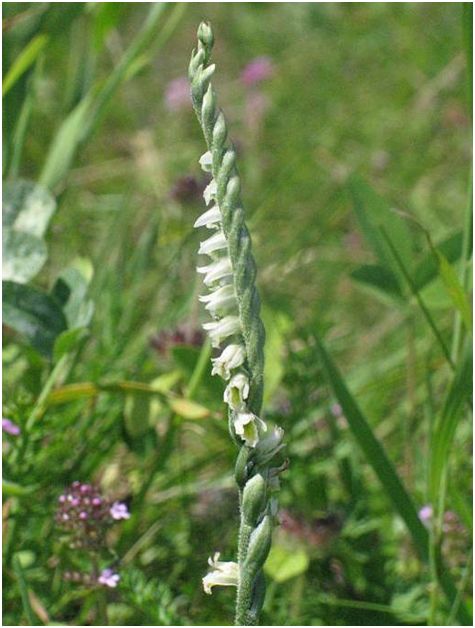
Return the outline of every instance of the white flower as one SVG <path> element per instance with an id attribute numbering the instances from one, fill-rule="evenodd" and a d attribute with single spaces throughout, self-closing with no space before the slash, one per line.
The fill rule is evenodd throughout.
<path id="1" fill-rule="evenodd" d="M 239 332 L 240 332 L 240 322 L 238 317 L 233 315 L 228 315 L 218 321 L 214 321 L 202 324 L 203 328 L 209 333 L 211 343 L 213 347 L 219 347 L 222 340 Z"/>
<path id="2" fill-rule="evenodd" d="M 205 285 L 209 287 L 214 283 L 231 275 L 232 275 L 232 269 L 230 260 L 227 256 L 213 262 L 209 265 L 204 267 L 198 267 L 196 272 L 200 273 L 205 274 L 204 281 Z"/>
<path id="3" fill-rule="evenodd" d="M 275 426 L 264 438 L 259 441 L 256 450 L 256 459 L 260 465 L 265 465 L 270 460 L 285 446 L 282 442 L 284 434 L 284 430 L 280 427 Z"/>
<path id="4" fill-rule="evenodd" d="M 216 251 L 221 250 L 227 248 L 227 241 L 223 232 L 220 230 L 208 238 L 204 241 L 200 243 L 200 247 L 197 254 L 206 254 L 208 255 Z"/>
<path id="5" fill-rule="evenodd" d="M 266 424 L 257 416 L 250 412 L 238 412 L 234 419 L 234 427 L 235 431 L 245 442 L 247 446 L 254 448 L 258 444 L 260 437 L 259 429 L 264 432 L 267 430 Z"/>
<path id="6" fill-rule="evenodd" d="M 224 349 L 219 357 L 212 360 L 213 366 L 212 371 L 212 375 L 217 374 L 226 380 L 230 378 L 230 370 L 238 367 L 242 365 L 245 359 L 245 351 L 243 345 L 231 344 Z"/>
<path id="7" fill-rule="evenodd" d="M 201 167 L 204 172 L 211 172 L 212 168 L 212 155 L 210 151 L 207 151 L 207 152 L 203 154 L 199 160 L 199 163 Z"/>
<path id="8" fill-rule="evenodd" d="M 199 299 L 201 302 L 206 303 L 205 309 L 209 311 L 212 316 L 215 317 L 226 312 L 230 308 L 236 305 L 236 300 L 233 286 L 229 284 L 220 287 L 207 295 L 200 296 Z"/>
<path id="9" fill-rule="evenodd" d="M 208 594 L 212 594 L 212 586 L 238 586 L 238 582 L 239 572 L 237 563 L 229 561 L 227 562 L 219 561 L 220 553 L 216 552 L 213 557 L 208 559 L 208 563 L 214 570 L 210 572 L 202 579 L 204 591 Z"/>
<path id="10" fill-rule="evenodd" d="M 217 186 L 216 181 L 212 180 L 205 189 L 203 193 L 203 195 L 206 205 L 210 204 L 211 200 L 216 200 L 217 190 Z"/>
<path id="11" fill-rule="evenodd" d="M 204 226 L 209 229 L 213 228 L 218 226 L 221 221 L 221 213 L 219 207 L 215 205 L 205 212 L 195 221 L 194 226 L 196 228 Z"/>
<path id="12" fill-rule="evenodd" d="M 246 375 L 242 373 L 238 373 L 232 377 L 224 392 L 224 401 L 228 404 L 230 408 L 236 411 L 241 411 L 245 410 L 245 402 L 249 395 L 249 381 Z"/>

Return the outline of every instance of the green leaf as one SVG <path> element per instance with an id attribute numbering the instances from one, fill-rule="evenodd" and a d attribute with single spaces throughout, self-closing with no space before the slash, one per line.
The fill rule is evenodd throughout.
<path id="1" fill-rule="evenodd" d="M 386 301 L 389 297 L 393 302 L 394 298 L 400 299 L 402 295 L 399 283 L 397 278 L 393 272 L 382 266 L 378 265 L 362 265 L 351 273 L 351 277 L 374 291 Z"/>
<path id="2" fill-rule="evenodd" d="M 453 268 L 443 254 L 435 248 L 435 253 L 437 256 L 439 263 L 439 272 L 446 290 L 455 308 L 459 311 L 467 331 L 470 335 L 472 332 L 472 315 L 470 305 L 467 297 Z"/>
<path id="3" fill-rule="evenodd" d="M 365 455 L 367 461 L 373 469 L 395 509 L 404 521 L 422 560 L 427 563 L 429 559 L 429 537 L 428 532 L 420 520 L 413 502 L 410 496 L 381 444 L 375 436 L 368 421 L 361 411 L 346 385 L 339 371 L 333 362 L 320 339 L 316 336 L 317 350 L 324 373 L 342 409 L 343 413 L 354 436 Z M 449 572 L 444 566 L 440 564 L 440 583 L 451 605 L 457 596 L 457 592 Z M 459 620 L 464 625 L 471 625 L 470 613 L 464 604 L 460 604 L 458 611 Z"/>
<path id="4" fill-rule="evenodd" d="M 58 362 L 62 356 L 71 352 L 78 348 L 84 340 L 88 337 L 89 333 L 88 329 L 85 327 L 75 327 L 77 328 L 67 330 L 58 335 L 54 343 L 53 352 L 53 358 L 54 362 Z"/>
<path id="5" fill-rule="evenodd" d="M 303 548 L 289 548 L 283 545 L 274 544 L 271 549 L 268 557 L 265 563 L 264 568 L 265 573 L 277 583 L 283 583 L 290 579 L 300 575 L 306 572 L 310 562 L 307 554 Z"/>
<path id="6" fill-rule="evenodd" d="M 337 368 L 326 351 L 321 341 L 317 337 L 317 347 L 320 360 L 325 374 L 352 432 L 366 457 L 386 491 L 386 495 L 392 502 L 397 511 L 405 522 L 422 559 L 428 560 L 428 533 L 418 517 L 417 511 L 398 474 L 389 459 L 383 447 L 375 436 L 367 420 L 354 400 Z"/>
<path id="7" fill-rule="evenodd" d="M 428 284 L 438 276 L 438 264 L 431 250 L 424 257 L 421 262 L 417 264 L 413 273 L 414 284 L 419 290 Z M 462 232 L 457 232 L 446 239 L 440 242 L 435 245 L 436 249 L 444 255 L 449 263 L 453 263 L 459 259 L 461 254 L 463 237 Z"/>
<path id="8" fill-rule="evenodd" d="M 23 496 L 29 495 L 37 490 L 37 486 L 23 486 L 17 483 L 2 479 L 2 489 L 4 496 L 22 497 Z"/>
<path id="9" fill-rule="evenodd" d="M 38 56 L 48 40 L 47 36 L 43 34 L 39 34 L 32 39 L 20 53 L 16 58 L 2 82 L 2 97 L 4 97 L 20 78 L 36 60 Z"/>
<path id="10" fill-rule="evenodd" d="M 84 271 L 77 267 L 71 266 L 63 271 L 57 280 L 53 288 L 53 295 L 62 305 L 68 324 L 68 329 L 87 327 L 91 321 L 94 310 L 94 305 L 92 301 L 87 298 L 90 276 L 85 276 Z"/>
<path id="11" fill-rule="evenodd" d="M 66 328 L 66 320 L 63 312 L 57 302 L 49 295 L 26 285 L 19 284 L 11 281 L 3 281 L 3 322 L 19 333 L 36 349 L 43 355 L 47 357 L 51 356 L 55 340 Z"/>
<path id="12" fill-rule="evenodd" d="M 2 279 L 15 281 L 19 283 L 26 283 L 35 276 L 40 271 L 47 259 L 47 249 L 43 240 L 29 233 L 20 231 L 8 227 L 4 227 L 2 235 L 2 243 L 3 249 L 2 256 L 3 260 L 2 273 Z"/>
<path id="13" fill-rule="evenodd" d="M 465 411 L 469 414 L 465 404 L 470 401 L 472 388 L 472 351 L 471 342 L 467 342 L 461 359 L 458 364 L 441 413 L 437 418 L 432 432 L 430 464 L 429 491 L 432 503 L 436 503 L 438 498 L 442 479 L 448 464 L 457 426 Z"/>
<path id="14" fill-rule="evenodd" d="M 205 407 L 193 401 L 183 398 L 177 398 L 175 399 L 170 399 L 169 404 L 173 411 L 178 415 L 186 419 L 195 420 L 206 418 L 210 415 L 210 411 Z"/>
<path id="15" fill-rule="evenodd" d="M 2 194 L 2 202 L 3 206 L 2 223 L 4 227 L 10 227 L 41 238 L 45 233 L 52 215 L 56 208 L 56 202 L 47 189 L 31 181 L 20 179 L 12 182 L 5 182 Z"/>
<path id="16" fill-rule="evenodd" d="M 407 225 L 387 204 L 374 190 L 358 177 L 351 177 L 349 188 L 353 203 L 353 207 L 363 233 L 368 243 L 379 261 L 379 265 L 388 270 L 392 270 L 395 276 L 399 278 L 400 272 L 380 232 L 382 227 L 390 233 L 393 242 L 405 264 L 412 266 L 412 237 Z"/>
<path id="17" fill-rule="evenodd" d="M 92 93 L 90 91 L 87 96 L 75 107 L 62 123 L 53 141 L 46 157 L 44 165 L 39 180 L 41 184 L 50 189 L 54 188 L 63 178 L 68 172 L 71 167 L 77 149 L 82 139 L 85 125 L 91 114 Z"/>

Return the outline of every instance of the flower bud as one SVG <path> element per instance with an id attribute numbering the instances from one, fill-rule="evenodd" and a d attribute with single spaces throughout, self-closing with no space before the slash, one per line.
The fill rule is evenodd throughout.
<path id="1" fill-rule="evenodd" d="M 205 22 L 201 22 L 198 28 L 197 33 L 197 37 L 200 42 L 205 46 L 211 49 L 214 44 L 214 35 L 211 28 L 209 24 Z"/>
<path id="2" fill-rule="evenodd" d="M 266 515 L 251 535 L 244 567 L 248 573 L 252 574 L 255 577 L 267 558 L 270 549 L 272 536 L 272 522 L 270 516 Z"/>
<path id="3" fill-rule="evenodd" d="M 261 474 L 255 474 L 245 485 L 243 493 L 242 508 L 244 518 L 247 524 L 254 527 L 264 507 L 266 494 L 266 482 Z"/>

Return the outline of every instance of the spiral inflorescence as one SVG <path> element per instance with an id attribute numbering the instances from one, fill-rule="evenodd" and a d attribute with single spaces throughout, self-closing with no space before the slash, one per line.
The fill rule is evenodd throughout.
<path id="1" fill-rule="evenodd" d="M 236 166 L 236 153 L 228 139 L 227 127 L 223 113 L 218 109 L 216 95 L 210 81 L 215 69 L 210 60 L 214 40 L 210 25 L 203 23 L 198 30 L 198 48 L 193 52 L 189 68 L 193 106 L 203 131 L 208 149 L 200 160 L 201 167 L 212 175 L 212 180 L 203 194 L 206 202 L 215 204 L 195 221 L 195 227 L 205 227 L 215 232 L 200 245 L 199 253 L 211 257 L 211 263 L 196 270 L 204 275 L 204 283 L 211 293 L 199 297 L 213 320 L 202 325 L 208 332 L 213 346 L 222 349 L 220 356 L 213 359 L 213 372 L 228 382 L 223 398 L 228 406 L 231 435 L 240 448 L 235 468 L 235 477 L 240 493 L 241 512 L 237 563 L 219 561 L 219 552 L 208 562 L 212 570 L 203 580 L 204 589 L 209 594 L 214 585 L 237 586 L 236 625 L 256 625 L 264 598 L 265 584 L 262 568 L 269 552 L 277 506 L 273 493 L 279 489 L 278 475 L 286 465 L 270 467 L 270 463 L 282 448 L 283 429 L 276 427 L 271 430 L 259 416 L 262 405 L 265 331 L 260 317 L 260 301 L 256 286 L 256 266 L 251 250 L 251 241 L 240 196 L 240 179 Z"/>

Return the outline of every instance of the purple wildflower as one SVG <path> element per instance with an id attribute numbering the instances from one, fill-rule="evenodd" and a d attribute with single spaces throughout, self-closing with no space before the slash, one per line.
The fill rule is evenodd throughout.
<path id="1" fill-rule="evenodd" d="M 168 110 L 174 112 L 185 108 L 189 108 L 191 105 L 190 89 L 188 79 L 182 76 L 174 79 L 167 84 L 165 91 L 165 105 Z"/>
<path id="2" fill-rule="evenodd" d="M 107 568 L 102 570 L 101 574 L 98 579 L 98 583 L 99 583 L 110 588 L 116 588 L 118 583 L 120 579 L 120 575 L 114 572 L 111 568 Z"/>
<path id="3" fill-rule="evenodd" d="M 130 514 L 127 508 L 126 504 L 118 502 L 114 502 L 110 510 L 110 514 L 114 520 L 126 519 L 130 519 Z"/>
<path id="4" fill-rule="evenodd" d="M 433 509 L 431 505 L 427 504 L 420 509 L 418 514 L 420 519 L 424 525 L 428 526 L 433 515 Z"/>
<path id="5" fill-rule="evenodd" d="M 10 420 L 6 418 L 2 418 L 2 431 L 9 434 L 14 436 L 18 436 L 21 432 L 21 429 L 14 423 Z"/>
<path id="6" fill-rule="evenodd" d="M 274 72 L 274 67 L 271 58 L 266 56 L 262 56 L 254 59 L 246 65 L 241 74 L 241 82 L 247 87 L 251 87 L 271 77 Z"/>

